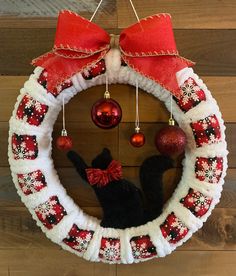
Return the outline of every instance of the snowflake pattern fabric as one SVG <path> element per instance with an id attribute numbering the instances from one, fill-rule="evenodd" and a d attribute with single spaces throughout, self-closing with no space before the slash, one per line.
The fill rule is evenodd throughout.
<path id="1" fill-rule="evenodd" d="M 190 123 L 193 133 L 196 142 L 196 146 L 199 147 L 206 145 L 213 144 L 217 143 L 221 141 L 221 132 L 218 120 L 216 116 L 217 115 L 211 115 L 209 116 L 196 122 Z"/>
<path id="2" fill-rule="evenodd" d="M 67 80 L 60 85 L 53 89 L 53 91 L 47 91 L 47 93 L 49 93 L 53 95 L 55 97 L 57 97 L 63 90 L 72 86 L 73 85 L 71 80 L 69 79 Z M 40 75 L 38 79 L 38 83 L 41 85 L 47 90 L 47 82 L 48 74 L 46 70 L 44 69 Z"/>
<path id="3" fill-rule="evenodd" d="M 41 171 L 39 170 L 37 170 L 30 173 L 24 174 L 17 174 L 18 182 L 21 189 L 25 195 L 33 194 L 34 193 L 38 192 L 47 186 L 45 179 L 45 177 Z"/>
<path id="4" fill-rule="evenodd" d="M 206 214 L 210 207 L 212 200 L 212 198 L 204 195 L 201 192 L 197 191 L 193 190 L 195 189 L 190 188 L 187 195 L 179 201 L 183 204 L 184 208 L 185 207 L 191 211 L 196 217 L 200 218 L 204 215 Z"/>
<path id="5" fill-rule="evenodd" d="M 218 183 L 221 177 L 223 169 L 223 158 L 221 157 L 208 158 L 202 157 L 197 157 L 195 165 L 195 175 L 198 180 L 203 181 L 214 184 Z"/>
<path id="6" fill-rule="evenodd" d="M 95 231 L 83 230 L 81 229 L 75 224 L 74 223 L 66 238 L 62 240 L 64 241 L 63 242 L 73 249 L 79 252 L 80 253 L 84 253 L 87 249 L 90 242 L 93 236 L 94 232 Z"/>
<path id="7" fill-rule="evenodd" d="M 44 120 L 45 114 L 46 114 L 48 110 L 48 106 L 44 104 L 42 104 L 38 101 L 34 99 L 34 98 L 27 94 L 22 98 L 22 99 L 18 107 L 16 115 L 17 119 L 19 119 L 31 125 L 39 126 L 42 122 Z"/>
<path id="8" fill-rule="evenodd" d="M 82 73 L 83 78 L 86 80 L 90 80 L 100 75 L 105 73 L 106 71 L 106 69 L 105 60 L 103 59 L 101 60 L 94 65 L 89 68 L 84 70 Z"/>
<path id="9" fill-rule="evenodd" d="M 164 222 L 160 227 L 163 237 L 170 243 L 174 244 L 178 242 L 185 237 L 189 230 L 182 221 L 178 219 L 173 212 L 170 214 L 169 214 Z"/>
<path id="10" fill-rule="evenodd" d="M 61 221 L 66 214 L 67 216 L 67 214 L 63 206 L 61 205 L 57 196 L 52 196 L 45 202 L 41 204 L 35 208 L 35 212 L 38 218 L 43 224 L 47 229 L 51 229 Z"/>
<path id="11" fill-rule="evenodd" d="M 99 258 L 100 258 L 107 261 L 119 261 L 120 259 L 120 241 L 119 239 L 111 238 L 106 238 L 102 237 L 101 242 L 101 244 L 99 252 Z"/>
<path id="12" fill-rule="evenodd" d="M 194 79 L 190 77 L 191 78 L 188 78 L 180 88 L 181 88 L 181 92 L 180 97 L 178 100 L 176 97 L 173 97 L 177 104 L 184 113 L 185 113 L 194 107 L 198 105 L 201 101 L 205 101 L 206 99 L 205 93 L 204 92 L 197 84 Z"/>
<path id="13" fill-rule="evenodd" d="M 136 236 L 131 239 L 130 242 L 132 250 L 132 254 L 134 258 L 134 259 L 138 260 L 139 259 L 144 259 L 151 258 L 157 255 L 156 249 L 152 242 L 151 243 L 150 236 L 148 235 L 145 235 L 141 236 Z"/>
<path id="14" fill-rule="evenodd" d="M 37 158 L 38 154 L 38 146 L 35 135 L 19 135 L 14 133 L 12 136 L 12 152 L 14 156 L 14 159 L 17 160 L 21 159 L 22 160 L 28 159 L 29 160 L 33 160 Z"/>

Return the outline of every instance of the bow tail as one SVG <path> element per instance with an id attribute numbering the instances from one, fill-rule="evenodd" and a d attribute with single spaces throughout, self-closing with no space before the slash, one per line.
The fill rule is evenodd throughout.
<path id="1" fill-rule="evenodd" d="M 176 74 L 177 72 L 186 67 L 193 66 L 194 62 L 191 61 L 179 56 L 173 55 L 154 56 L 136 57 L 127 56 L 123 54 L 122 56 L 123 60 L 127 63 L 127 65 L 140 74 L 158 83 L 163 87 L 169 91 L 178 98 L 180 97 L 180 88 L 177 81 Z"/>
<path id="2" fill-rule="evenodd" d="M 43 55 L 32 61 L 33 65 L 42 67 L 47 70 L 48 78 L 47 83 L 47 87 L 49 91 L 53 90 L 56 87 L 60 85 L 65 81 L 70 78 L 77 73 L 81 72 L 86 69 L 92 66 L 101 60 L 106 54 L 108 50 L 104 50 L 104 51 L 94 54 L 85 58 L 66 58 L 59 55 L 53 52 L 49 52 Z"/>

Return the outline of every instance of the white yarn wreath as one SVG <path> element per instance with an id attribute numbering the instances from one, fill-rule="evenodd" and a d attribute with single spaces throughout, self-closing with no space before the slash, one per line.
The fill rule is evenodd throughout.
<path id="1" fill-rule="evenodd" d="M 173 114 L 175 119 L 187 135 L 187 145 L 183 162 L 183 172 L 181 180 L 172 196 L 164 206 L 162 214 L 156 219 L 141 226 L 121 230 L 101 227 L 98 219 L 85 214 L 68 195 L 60 182 L 51 157 L 51 148 L 53 126 L 61 109 L 63 96 L 66 103 L 79 92 L 93 86 L 105 84 L 105 75 L 103 74 L 86 81 L 79 72 L 71 78 L 73 86 L 65 89 L 56 97 L 49 93 L 36 81 L 44 68 L 37 67 L 34 72 L 26 82 L 20 92 L 10 121 L 9 140 L 9 159 L 13 180 L 22 201 L 26 206 L 47 237 L 64 249 L 76 254 L 90 261 L 101 261 L 111 263 L 130 263 L 143 261 L 156 257 L 164 257 L 190 238 L 194 232 L 201 228 L 220 198 L 227 165 L 227 152 L 224 132 L 225 128 L 219 108 L 206 86 L 190 67 L 177 72 L 177 78 L 180 88 L 189 79 L 205 93 L 205 99 L 185 112 L 179 106 L 177 102 L 173 102 Z M 164 102 L 168 110 L 170 110 L 170 93 L 155 82 L 135 72 L 127 66 L 121 66 L 120 52 L 116 49 L 111 49 L 105 58 L 107 76 L 110 83 L 118 83 L 134 85 L 137 78 L 139 87 Z M 16 112 L 24 97 L 28 97 L 36 110 L 46 106 L 48 108 L 42 121 L 38 126 L 29 124 L 25 115 L 22 119 Z M 207 135 L 208 142 L 201 143 L 201 137 L 195 138 L 193 123 L 199 124 L 203 132 L 211 131 L 209 127 L 209 122 L 216 123 L 220 136 Z M 194 210 L 186 207 L 183 203 L 183 197 L 193 203 L 194 199 L 188 191 L 195 191 L 199 202 L 207 207 L 206 213 L 201 216 L 196 216 L 199 206 Z M 43 221 L 49 218 L 52 223 L 51 228 L 46 227 Z M 37 151 L 27 149 L 26 145 L 30 141 Z M 147 252 L 147 242 L 152 245 L 153 252 Z M 185 102 L 189 100 L 187 95 L 188 85 L 183 91 L 186 97 Z M 197 171 L 197 163 L 204 169 Z"/>

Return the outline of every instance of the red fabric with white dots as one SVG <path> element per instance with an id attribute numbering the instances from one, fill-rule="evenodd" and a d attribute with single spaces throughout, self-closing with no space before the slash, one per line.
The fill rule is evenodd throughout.
<path id="1" fill-rule="evenodd" d="M 217 143 L 221 141 L 221 132 L 218 120 L 216 116 L 217 115 L 211 115 L 201 120 L 194 122 L 190 124 L 192 128 L 193 133 L 196 143 L 196 147 L 201 147 L 205 145 L 213 144 Z"/>
<path id="2" fill-rule="evenodd" d="M 203 101 L 206 101 L 206 97 L 204 92 L 197 84 L 193 78 L 188 78 L 180 88 L 181 90 L 179 99 L 175 97 L 173 97 L 177 104 L 184 113 L 188 112 L 190 110 L 199 104 Z"/>
<path id="3" fill-rule="evenodd" d="M 48 106 L 39 102 L 29 95 L 27 93 L 22 99 L 18 107 L 16 115 L 17 118 L 26 122 L 31 125 L 39 126 L 42 122 L 48 110 Z"/>
<path id="4" fill-rule="evenodd" d="M 66 238 L 63 239 L 63 242 L 70 247 L 80 253 L 84 253 L 86 251 L 89 244 L 93 236 L 94 232 L 94 231 L 80 229 L 76 224 L 73 224 L 73 225 L 68 234 Z"/>
<path id="5" fill-rule="evenodd" d="M 174 244 L 178 242 L 185 237 L 189 230 L 181 220 L 177 218 L 173 212 L 170 214 L 169 214 L 164 222 L 160 227 L 163 237 L 167 239 L 169 242 Z"/>
<path id="6" fill-rule="evenodd" d="M 118 261 L 121 259 L 120 256 L 120 240 L 115 238 L 106 238 L 102 237 L 101 242 L 101 244 L 99 252 L 99 258 L 103 259 L 107 261 Z"/>
<path id="7" fill-rule="evenodd" d="M 35 208 L 35 212 L 38 218 L 43 224 L 47 229 L 51 229 L 60 222 L 67 213 L 63 206 L 61 205 L 57 196 L 52 196 L 45 202 L 39 205 Z"/>
<path id="8" fill-rule="evenodd" d="M 146 259 L 151 258 L 157 255 L 156 249 L 151 240 L 149 235 L 145 235 L 141 236 L 136 236 L 131 238 L 130 242 L 132 250 L 132 254 L 134 258 L 134 259 L 138 260 L 139 259 Z"/>
<path id="9" fill-rule="evenodd" d="M 184 208 L 185 207 L 191 211 L 196 217 L 201 218 L 202 216 L 206 214 L 210 207 L 212 200 L 212 198 L 204 195 L 200 192 L 192 189 L 190 188 L 187 195 L 179 201 L 183 204 Z"/>
<path id="10" fill-rule="evenodd" d="M 36 135 L 19 135 L 15 133 L 12 136 L 12 152 L 15 160 L 19 160 L 19 159 L 23 160 L 27 159 L 32 160 L 36 159 L 38 155 L 38 145 L 36 139 Z"/>
<path id="11" fill-rule="evenodd" d="M 27 195 L 35 193 L 40 191 L 47 186 L 47 185 L 44 174 L 39 170 L 37 170 L 32 172 L 24 174 L 17 174 L 18 182 L 21 189 L 25 195 Z"/>

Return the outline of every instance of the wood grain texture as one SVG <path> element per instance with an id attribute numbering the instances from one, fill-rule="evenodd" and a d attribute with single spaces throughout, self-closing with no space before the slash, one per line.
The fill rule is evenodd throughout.
<path id="1" fill-rule="evenodd" d="M 235 272 L 235 262 L 236 252 L 227 252 L 223 251 L 215 252 L 198 251 L 196 252 L 174 252 L 169 256 L 165 258 L 156 259 L 147 263 L 149 264 L 142 263 L 135 265 L 121 265 L 117 266 L 117 276 L 127 276 L 135 274 L 136 276 L 149 275 L 157 276 L 176 275 L 193 275 L 197 274 L 203 276 L 226 276 L 230 275 Z"/>
<path id="2" fill-rule="evenodd" d="M 91 122 L 75 122 L 67 124 L 67 129 L 71 136 L 74 142 L 74 149 L 80 153 L 88 163 L 99 153 L 100 153 L 103 147 L 108 147 L 111 151 L 112 154 L 115 159 L 117 158 L 121 161 L 123 166 L 139 166 L 149 155 L 158 154 L 154 142 L 155 135 L 158 130 L 166 124 L 162 123 L 142 123 L 141 127 L 146 136 L 146 142 L 143 147 L 136 149 L 130 145 L 129 139 L 134 130 L 134 123 L 120 123 L 119 127 L 108 131 L 99 129 Z M 236 136 L 236 124 L 230 123 L 226 123 L 226 134 L 228 145 L 228 149 L 230 153 L 228 157 L 228 163 L 229 167 L 236 167 L 236 146 L 235 142 Z M 9 126 L 7 122 L 0 122 L 0 133 L 3 133 L 0 137 L 0 154 L 1 152 L 0 166 L 3 167 L 8 166 L 7 147 L 8 149 L 8 132 Z M 65 154 L 57 149 L 54 142 L 53 143 L 53 156 L 56 166 L 60 166 L 67 167 L 71 165 Z M 61 123 L 56 123 L 53 135 L 53 141 L 60 135 L 61 129 Z M 179 167 L 182 156 L 180 156 L 176 159 L 175 166 Z"/>
<path id="3" fill-rule="evenodd" d="M 195 69 L 199 75 L 207 75 L 236 76 L 236 69 L 235 65 L 236 61 L 236 49 L 234 46 L 236 42 L 236 30 L 199 30 L 175 30 L 175 35 L 177 44 L 180 54 L 197 62 Z M 0 74 L 5 75 L 27 75 L 31 73 L 33 68 L 30 64 L 32 59 L 48 51 L 52 48 L 55 33 L 55 29 L 51 28 L 45 29 L 40 28 L 30 29 L 24 28 L 22 29 L 0 28 L 0 41 L 1 45 L 0 52 L 1 59 L 0 68 Z M 112 32 L 115 30 L 109 30 Z"/>
<path id="4" fill-rule="evenodd" d="M 71 167 L 72 168 L 56 168 L 61 182 L 69 194 L 79 206 L 84 207 L 99 207 L 99 204 L 93 191 L 92 188 L 79 177 L 75 169 Z M 11 177 L 9 167 L 0 167 L 0 207 L 22 207 L 23 205 L 17 193 Z M 228 169 L 227 175 L 225 179 L 224 190 L 223 188 L 222 197 L 220 202 L 215 208 L 236 208 L 236 188 L 235 184 L 236 180 L 236 169 Z M 174 191 L 180 179 L 183 170 L 177 168 L 173 168 L 164 173 L 163 180 L 163 186 L 165 201 L 169 199 Z M 123 174 L 125 178 L 132 182 L 138 187 L 140 187 L 139 174 L 139 167 L 123 167 Z"/>
<path id="5" fill-rule="evenodd" d="M 106 275 L 110 276 L 117 275 L 127 276 L 130 275 L 150 275 L 148 274 L 165 276 L 169 274 L 178 275 L 193 275 L 193 271 L 197 271 L 200 275 L 207 276 L 211 275 L 218 276 L 226 276 L 231 275 L 234 270 L 236 253 L 234 252 L 223 251 L 215 252 L 200 251 L 194 252 L 175 252 L 165 258 L 156 259 L 148 262 L 134 265 L 121 265 L 117 266 L 111 265 L 89 263 L 67 252 L 60 250 L 54 250 L 34 249 L 30 251 L 26 249 L 22 250 L 0 250 L 0 267 L 7 269 L 6 266 L 10 267 L 8 275 L 13 276 L 42 276 L 42 270 L 45 276 L 60 275 L 77 276 Z M 11 260 L 8 256 L 12 256 Z"/>
<path id="6" fill-rule="evenodd" d="M 8 267 L 8 275 L 13 276 L 50 276 L 54 275 L 67 276 L 90 276 L 99 275 L 116 276 L 116 266 L 108 265 L 100 263 L 94 263 L 88 262 L 70 253 L 63 250 L 56 250 L 48 248 L 46 249 L 20 249 L 4 250 L 0 250 L 0 270 Z M 11 257 L 9 260 L 9 255 Z"/>
<path id="7" fill-rule="evenodd" d="M 236 101 L 236 95 L 235 91 L 236 83 L 236 77 L 224 77 L 204 76 L 202 78 L 212 93 L 213 97 L 217 100 L 219 106 L 225 122 L 236 122 L 236 117 L 234 104 Z M 80 93 L 69 102 L 66 106 L 67 115 L 66 118 L 67 122 L 91 122 L 90 112 L 90 108 L 97 99 L 103 96 L 104 90 L 104 86 L 98 86 L 95 88 L 90 88 Z M 8 121 L 12 113 L 13 108 L 20 90 L 24 83 L 28 78 L 28 76 L 0 76 L 0 93 L 2 96 L 0 103 L 0 121 Z M 169 119 L 169 114 L 163 103 L 159 101 L 153 96 L 141 90 L 139 96 L 140 120 L 143 122 L 165 122 Z M 135 118 L 135 88 L 128 85 L 115 84 L 110 86 L 110 90 L 113 98 L 119 102 L 123 111 L 122 122 L 132 122 Z M 61 113 L 58 120 L 61 122 Z"/>
<path id="8" fill-rule="evenodd" d="M 56 28 L 57 20 L 57 16 L 60 10 L 64 9 L 68 9 L 75 12 L 79 13 L 84 18 L 90 19 L 97 6 L 98 1 L 94 0 L 87 1 L 59 0 L 44 1 L 38 0 L 25 0 L 20 2 L 16 0 L 0 0 L 0 24 L 1 28 Z M 104 1 L 95 17 L 93 21 L 103 28 L 109 29 L 110 28 L 118 28 L 117 22 L 118 24 L 116 5 L 116 0 L 111 1 Z"/>
<path id="9" fill-rule="evenodd" d="M 31 59 L 51 49 L 53 44 L 56 25 L 55 13 L 60 7 L 56 4 L 72 3 L 77 12 L 89 19 L 98 0 L 85 1 L 63 0 L 50 0 L 44 9 L 45 1 L 21 0 L 0 0 L 0 15 L 4 11 L 2 3 L 15 2 L 16 13 L 0 16 L 0 76 L 0 86 L 0 226 L 0 276 L 92 276 L 164 275 L 177 275 L 225 276 L 236 274 L 236 152 L 236 113 L 235 108 L 236 96 L 235 92 L 236 82 L 236 2 L 232 0 L 200 0 L 196 1 L 182 0 L 177 1 L 161 0 L 133 0 L 140 18 L 160 12 L 171 12 L 176 41 L 180 54 L 197 62 L 195 70 L 208 86 L 218 103 L 227 127 L 226 135 L 229 148 L 229 165 L 221 200 L 203 227 L 188 241 L 170 256 L 135 265 L 107 265 L 87 262 L 63 250 L 45 237 L 18 196 L 10 174 L 7 157 L 8 122 L 21 87 L 34 68 L 29 65 Z M 110 89 L 113 97 L 121 104 L 123 111 L 122 124 L 117 128 L 108 132 L 98 129 L 90 122 L 90 106 L 103 95 L 104 86 L 88 89 L 88 93 L 82 92 L 66 106 L 68 129 L 73 138 L 75 147 L 85 158 L 88 163 L 105 145 L 110 148 L 115 158 L 120 159 L 124 165 L 123 172 L 125 177 L 139 186 L 139 166 L 146 157 L 157 153 L 153 143 L 155 133 L 167 120 L 169 115 L 162 103 L 146 93 L 140 92 L 140 109 L 141 127 L 147 138 L 147 144 L 141 149 L 134 149 L 128 144 L 129 137 L 134 128 L 135 108 L 135 88 L 125 85 L 112 85 Z M 53 155 L 60 179 L 69 194 L 86 213 L 101 218 L 102 212 L 93 190 L 82 181 L 63 153 L 59 152 L 54 147 Z M 93 21 L 111 33 L 119 34 L 121 30 L 136 21 L 128 0 L 105 0 Z M 181 167 L 175 167 L 164 174 L 163 181 L 165 202 L 171 196 L 181 176 Z M 37 9 L 28 6 L 33 15 L 43 13 L 41 17 L 29 17 L 23 6 L 27 2 L 31 2 Z M 54 138 L 59 135 L 61 127 L 61 113 L 54 130 Z M 27 16 L 22 18 L 24 12 Z M 41 6 L 36 6 L 39 1 Z"/>
<path id="10" fill-rule="evenodd" d="M 68 9 L 75 12 L 78 11 L 83 14 L 84 13 L 93 14 L 99 2 L 98 0 L 92 0 L 88 1 L 84 0 L 77 1 L 69 0 L 49 0 L 45 1 L 37 0 L 21 0 L 20 3 L 16 0 L 0 0 L 1 7 L 0 12 L 0 16 L 17 16 L 18 18 L 27 17 L 57 17 L 58 11 L 65 9 Z M 104 1 L 100 7 L 99 12 L 103 13 L 103 16 L 111 14 L 116 10 L 116 1 L 114 0 L 112 1 Z"/>
<path id="11" fill-rule="evenodd" d="M 0 225 L 0 232 L 1 236 L 0 243 L 0 250 L 14 249 L 16 248 L 21 249 L 25 249 L 29 248 L 34 249 L 58 249 L 59 247 L 47 239 L 35 222 L 25 207 L 1 207 L 0 214 L 1 214 Z M 197 250 L 206 251 L 216 251 L 220 250 L 231 251 L 236 251 L 236 224 L 235 220 L 236 210 L 235 208 L 216 208 L 210 217 L 204 225 L 202 229 L 195 233 L 191 239 L 182 246 L 178 248 L 178 251 L 193 251 Z M 100 207 L 82 207 L 82 209 L 91 215 L 101 218 L 102 214 Z"/>
<path id="12" fill-rule="evenodd" d="M 157 13 L 170 13 L 172 16 L 172 20 L 174 28 L 183 29 L 235 29 L 236 25 L 235 17 L 236 11 L 236 2 L 233 0 L 225 0 L 221 1 L 211 0 L 207 0 L 207 5 L 205 0 L 196 1 L 182 0 L 177 1 L 163 0 L 150 0 L 146 1 L 140 0 L 135 0 L 134 3 L 136 10 L 140 19 Z M 124 28 L 132 24 L 137 22 L 131 7 L 128 0 L 123 0 L 117 1 L 118 20 L 118 28 Z"/>
<path id="13" fill-rule="evenodd" d="M 141 126 L 142 131 L 144 132 L 147 140 L 144 146 L 140 148 L 136 149 L 136 148 L 130 146 L 129 139 L 130 135 L 133 133 L 134 123 L 121 123 L 119 127 L 119 157 L 121 161 L 124 166 L 140 166 L 144 159 L 154 154 L 158 153 L 156 148 L 154 142 L 155 135 L 158 130 L 166 124 L 158 123 L 142 123 Z M 228 149 L 230 153 L 228 157 L 229 167 L 235 167 L 236 161 L 236 147 L 234 142 L 236 138 L 236 132 L 235 130 L 236 124 L 232 124 L 228 123 L 230 124 L 226 124 L 226 134 L 228 145 Z M 176 166 L 180 166 L 181 156 L 176 159 Z"/>
<path id="14" fill-rule="evenodd" d="M 0 200 L 0 249 L 12 249 L 16 248 L 20 249 L 27 248 L 56 248 L 58 247 L 46 239 L 46 238 L 36 225 L 28 211 L 21 202 L 11 179 L 9 168 L 0 168 Z M 236 250 L 236 223 L 235 219 L 236 213 L 236 189 L 234 184 L 236 180 L 236 169 L 229 169 L 225 182 L 224 188 L 220 204 L 218 204 L 210 217 L 204 225 L 204 227 L 194 234 L 193 238 L 177 250 Z M 102 212 L 92 190 L 81 181 L 74 169 L 70 168 L 59 168 L 58 172 L 62 182 L 68 193 L 82 209 L 91 215 L 101 218 Z M 174 169 L 167 172 L 164 176 L 164 191 L 165 197 L 170 197 L 172 192 L 181 173 L 179 170 Z M 124 168 L 124 176 L 131 181 L 138 184 L 138 168 Z M 176 173 L 178 176 L 176 179 Z"/>
<path id="15" fill-rule="evenodd" d="M 157 13 L 167 12 L 172 14 L 173 27 L 179 29 L 236 29 L 236 23 L 235 19 L 236 9 L 236 4 L 234 0 L 224 0 L 220 1 L 214 0 L 207 0 L 207 8 L 205 0 L 196 1 L 182 0 L 181 1 L 151 0 L 147 1 L 137 0 L 133 2 L 140 18 L 142 18 Z M 48 28 L 56 26 L 56 14 L 61 8 L 65 8 L 73 10 L 77 12 L 82 16 L 89 19 L 98 1 L 75 1 L 77 2 L 66 0 L 67 1 L 52 0 L 50 5 L 44 6 L 44 10 L 32 5 L 35 1 L 29 0 L 32 4 L 26 10 L 20 9 L 18 5 L 12 5 L 7 9 L 0 9 L 0 13 L 5 16 L 0 16 L 0 22 L 1 28 Z M 106 0 L 100 8 L 94 20 L 94 22 L 104 28 L 124 28 L 136 22 L 136 20 L 128 0 L 121 0 L 117 1 L 111 0 Z"/>

